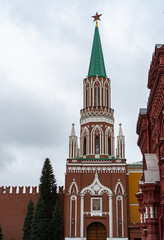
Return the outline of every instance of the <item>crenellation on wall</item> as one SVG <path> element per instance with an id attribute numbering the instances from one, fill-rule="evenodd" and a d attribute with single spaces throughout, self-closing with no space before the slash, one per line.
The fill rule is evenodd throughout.
<path id="1" fill-rule="evenodd" d="M 14 186 L 16 187 L 12 186 L 12 193 L 15 194 L 16 194 L 17 188 L 18 187 Z"/>
<path id="2" fill-rule="evenodd" d="M 17 195 L 15 194 L 20 195 L 18 194 L 23 195 L 31 195 L 29 194 L 38 195 L 39 193 L 39 187 L 37 186 L 4 186 L 0 187 L 0 195 Z"/>
<path id="3" fill-rule="evenodd" d="M 25 189 L 25 191 L 28 195 L 30 192 L 30 186 L 26 186 Z"/>
<path id="4" fill-rule="evenodd" d="M 64 192 L 64 187 L 63 186 L 59 186 L 58 191 L 59 194 L 63 194 Z"/>

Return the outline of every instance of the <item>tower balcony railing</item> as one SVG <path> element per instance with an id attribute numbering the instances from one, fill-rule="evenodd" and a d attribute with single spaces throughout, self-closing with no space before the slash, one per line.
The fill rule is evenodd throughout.
<path id="1" fill-rule="evenodd" d="M 90 106 L 86 108 L 85 108 L 80 111 L 81 117 L 82 118 L 83 118 L 91 116 L 104 116 L 108 117 L 113 118 L 114 112 L 114 110 L 108 107 L 100 106 Z"/>

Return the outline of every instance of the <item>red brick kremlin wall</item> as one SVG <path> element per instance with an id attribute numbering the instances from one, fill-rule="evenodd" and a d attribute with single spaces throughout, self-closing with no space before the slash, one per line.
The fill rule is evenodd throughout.
<path id="1" fill-rule="evenodd" d="M 39 196 L 39 192 L 37 187 L 0 187 L 0 225 L 2 226 L 2 230 L 3 234 L 4 235 L 3 240 L 22 240 L 23 236 L 23 227 L 24 221 L 27 211 L 27 206 L 29 202 L 30 199 L 32 199 L 35 205 Z M 63 187 L 59 187 L 59 195 L 58 193 L 59 204 L 60 208 L 64 208 L 63 207 L 64 200 Z"/>

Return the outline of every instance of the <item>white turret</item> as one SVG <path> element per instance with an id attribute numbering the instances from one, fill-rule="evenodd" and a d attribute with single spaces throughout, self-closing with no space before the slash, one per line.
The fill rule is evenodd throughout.
<path id="1" fill-rule="evenodd" d="M 72 126 L 71 135 L 69 137 L 69 158 L 74 158 L 78 156 L 78 147 L 77 136 L 75 134 L 75 125 L 73 122 Z"/>
<path id="2" fill-rule="evenodd" d="M 122 125 L 120 122 L 119 127 L 119 133 L 117 137 L 117 156 L 120 158 L 125 159 L 125 135 L 124 137 L 122 129 Z"/>

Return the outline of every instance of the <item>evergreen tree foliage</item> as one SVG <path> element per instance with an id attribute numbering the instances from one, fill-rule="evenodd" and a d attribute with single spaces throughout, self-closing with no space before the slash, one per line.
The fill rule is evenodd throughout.
<path id="1" fill-rule="evenodd" d="M 2 227 L 0 225 L 0 240 L 3 240 Z"/>
<path id="2" fill-rule="evenodd" d="M 23 236 L 23 240 L 30 240 L 30 236 L 29 238 L 31 231 L 31 226 L 33 218 L 34 212 L 34 204 L 32 200 L 30 198 L 30 200 L 27 207 L 27 212 L 24 223 L 23 230 L 23 234 L 24 232 Z"/>
<path id="3" fill-rule="evenodd" d="M 30 239 L 33 240 L 45 240 L 47 239 L 48 229 L 48 225 L 46 216 L 44 203 L 42 198 L 41 195 L 38 199 L 36 206 L 36 208 L 32 222 L 31 228 L 31 232 Z"/>
<path id="4" fill-rule="evenodd" d="M 45 205 L 46 215 L 49 222 L 51 219 L 53 210 L 56 203 L 57 195 L 57 190 L 56 181 L 55 177 L 53 173 L 53 169 L 49 159 L 47 158 L 46 157 L 42 171 L 40 179 L 40 192 Z"/>
<path id="5" fill-rule="evenodd" d="M 61 240 L 63 239 L 62 234 L 62 222 L 60 210 L 58 204 L 59 203 L 57 203 L 53 212 L 52 217 L 50 224 L 49 231 L 49 240 Z"/>

